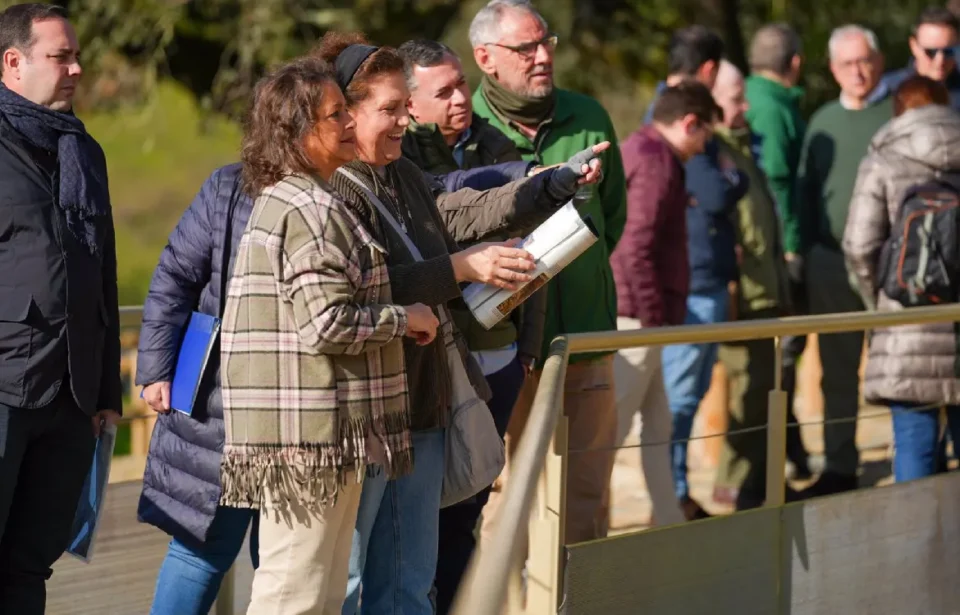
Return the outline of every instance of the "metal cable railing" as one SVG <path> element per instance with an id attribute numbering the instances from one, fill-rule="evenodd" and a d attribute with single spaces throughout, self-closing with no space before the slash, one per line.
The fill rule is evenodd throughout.
<path id="1" fill-rule="evenodd" d="M 767 424 L 754 426 L 690 437 L 689 438 L 663 441 L 590 448 L 586 449 L 571 449 L 567 451 L 570 455 L 583 453 L 602 452 L 678 444 L 683 443 L 766 431 Z M 785 422 L 786 427 L 812 427 L 848 423 L 891 416 L 891 411 L 888 409 L 879 411 L 859 414 L 854 416 L 803 422 Z M 939 403 L 916 407 L 904 408 L 904 411 L 913 412 L 924 412 L 932 410 L 938 410 L 945 405 Z"/>
<path id="2" fill-rule="evenodd" d="M 540 514 L 550 516 L 554 533 L 548 550 L 547 579 L 540 582 L 551 584 L 548 612 L 558 612 L 562 598 L 566 465 L 569 454 L 563 405 L 566 370 L 570 354 L 612 351 L 634 347 L 739 341 L 774 338 L 776 347 L 775 389 L 769 394 L 767 432 L 767 506 L 775 507 L 783 504 L 786 423 L 786 395 L 780 388 L 781 366 L 780 337 L 845 332 L 910 325 L 960 321 L 960 305 L 955 305 L 913 308 L 890 312 L 846 313 L 675 327 L 573 334 L 556 338 L 551 344 L 530 415 L 511 465 L 498 520 L 491 537 L 472 559 L 454 606 L 454 615 L 500 615 L 506 600 L 510 576 L 517 571 L 517 556 L 526 545 L 520 541 L 521 528 L 529 522 L 529 513 L 536 493 L 549 497 L 550 503 L 539 502 Z M 555 470 L 541 479 L 542 471 L 548 462 Z M 531 557 L 544 551 L 530 547 Z M 859 419 L 850 416 L 837 421 Z"/>

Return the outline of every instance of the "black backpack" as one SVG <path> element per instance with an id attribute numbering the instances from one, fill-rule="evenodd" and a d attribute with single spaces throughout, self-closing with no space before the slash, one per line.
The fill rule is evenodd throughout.
<path id="1" fill-rule="evenodd" d="M 898 216 L 890 237 L 882 248 L 877 282 L 887 296 L 905 307 L 951 303 L 960 301 L 960 176 L 954 174 L 910 187 L 904 196 Z"/>

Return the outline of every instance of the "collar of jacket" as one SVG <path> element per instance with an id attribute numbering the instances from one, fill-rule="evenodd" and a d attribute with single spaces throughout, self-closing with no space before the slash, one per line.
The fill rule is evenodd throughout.
<path id="1" fill-rule="evenodd" d="M 571 100 L 564 96 L 564 92 L 555 86 L 556 97 L 556 101 L 552 117 L 544 121 L 540 126 L 538 131 L 538 135 L 544 133 L 546 128 L 560 126 L 574 118 L 576 110 Z M 492 107 L 480 87 L 477 90 L 488 110 L 504 124 L 513 130 L 520 133 L 514 121 L 505 121 L 494 113 Z"/>
<path id="2" fill-rule="evenodd" d="M 453 148 L 448 145 L 437 124 L 433 123 L 418 123 L 411 117 L 407 132 L 416 144 L 415 148 L 404 152 L 423 170 L 433 174 L 444 174 L 459 170 L 460 166 L 453 155 Z M 469 143 L 465 146 L 468 150 L 477 145 Z"/>
<path id="3" fill-rule="evenodd" d="M 748 128 L 732 129 L 724 125 L 718 124 L 715 129 L 715 135 L 732 145 L 735 145 L 738 149 L 749 148 L 752 133 Z"/>
<path id="4" fill-rule="evenodd" d="M 457 144 L 462 144 L 465 153 L 474 151 L 479 147 L 480 131 L 476 129 L 483 122 L 483 118 L 473 113 L 471 125 L 459 137 L 454 147 L 447 144 L 445 139 L 436 123 L 417 123 L 411 115 L 407 132 L 413 136 L 422 154 L 429 158 L 428 163 L 435 159 L 447 165 L 453 164 L 455 168 L 460 168 L 455 159 L 453 151 Z M 429 167 L 427 171 L 432 172 Z"/>
<path id="5" fill-rule="evenodd" d="M 791 104 L 798 104 L 804 95 L 804 91 L 800 86 L 788 87 L 761 75 L 752 75 L 746 78 L 747 87 L 756 91 L 758 90 L 764 94 Z"/>

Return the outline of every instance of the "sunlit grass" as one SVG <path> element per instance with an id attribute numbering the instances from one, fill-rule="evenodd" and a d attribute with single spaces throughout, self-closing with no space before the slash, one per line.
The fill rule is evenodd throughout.
<path id="1" fill-rule="evenodd" d="M 217 167 L 237 160 L 240 134 L 238 126 L 222 118 L 203 118 L 191 93 L 174 83 L 163 83 L 158 89 L 155 99 L 147 106 L 82 115 L 89 132 L 103 145 L 107 160 L 112 201 L 117 232 L 118 272 L 121 304 L 140 304 L 145 296 L 153 269 L 170 232 L 209 174 Z"/>

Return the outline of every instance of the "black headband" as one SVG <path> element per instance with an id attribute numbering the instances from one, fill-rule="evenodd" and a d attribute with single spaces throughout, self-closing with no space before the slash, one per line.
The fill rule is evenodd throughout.
<path id="1" fill-rule="evenodd" d="M 360 67 L 367 58 L 379 49 L 378 47 L 360 44 L 353 44 L 344 49 L 338 56 L 335 62 L 335 71 L 338 84 L 344 92 Z"/>

